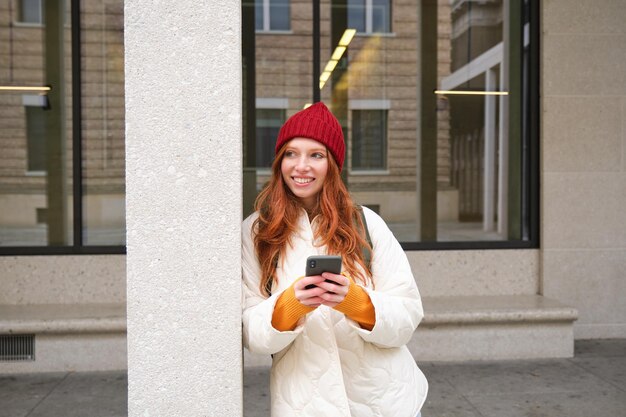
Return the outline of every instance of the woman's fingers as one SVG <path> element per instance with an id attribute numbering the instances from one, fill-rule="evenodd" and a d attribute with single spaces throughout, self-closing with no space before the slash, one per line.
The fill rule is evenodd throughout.
<path id="1" fill-rule="evenodd" d="M 335 274 L 329 273 L 323 273 L 322 276 L 325 280 L 316 285 L 322 288 L 327 292 L 332 293 L 337 295 L 341 295 L 345 297 L 348 291 L 350 283 L 349 279 L 342 275 Z"/>
<path id="2" fill-rule="evenodd" d="M 350 281 L 346 276 L 335 274 L 325 272 L 321 275 L 305 277 L 294 283 L 294 290 L 296 298 L 303 304 L 308 306 L 315 307 L 323 304 L 329 307 L 333 307 L 343 301 L 349 290 Z"/>
<path id="3" fill-rule="evenodd" d="M 326 291 L 317 285 L 325 279 L 320 276 L 309 276 L 301 279 L 294 283 L 294 293 L 299 302 L 308 306 L 318 306 L 325 300 L 319 297 Z"/>
<path id="4" fill-rule="evenodd" d="M 315 288 L 319 282 L 323 281 L 325 279 L 321 276 L 318 275 L 314 276 L 306 276 L 300 279 L 293 284 L 295 291 L 302 290 L 309 290 Z"/>
<path id="5" fill-rule="evenodd" d="M 318 286 L 326 291 L 318 296 L 324 300 L 322 304 L 332 308 L 343 301 L 348 292 L 350 283 L 349 279 L 344 276 L 330 273 L 325 273 L 323 274 L 324 281 L 319 283 Z"/>

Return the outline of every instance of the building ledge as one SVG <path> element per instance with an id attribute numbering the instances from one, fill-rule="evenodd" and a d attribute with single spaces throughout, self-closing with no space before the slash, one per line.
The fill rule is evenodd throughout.
<path id="1" fill-rule="evenodd" d="M 501 296 L 456 296 L 422 297 L 425 315 L 420 327 L 430 327 L 442 325 L 504 323 L 518 323 L 571 322 L 577 319 L 578 315 L 577 310 L 562 304 L 555 300 L 539 295 L 505 295 Z"/>
<path id="2" fill-rule="evenodd" d="M 113 333 L 126 332 L 126 303 L 120 303 L 108 304 L 92 303 L 90 304 L 4 305 L 0 305 L 0 334 L 61 334 L 84 333 Z"/>

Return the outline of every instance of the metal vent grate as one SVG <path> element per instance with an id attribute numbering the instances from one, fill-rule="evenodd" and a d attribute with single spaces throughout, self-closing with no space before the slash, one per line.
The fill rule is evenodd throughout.
<path id="1" fill-rule="evenodd" d="M 35 339 L 34 335 L 0 335 L 0 361 L 35 361 Z"/>

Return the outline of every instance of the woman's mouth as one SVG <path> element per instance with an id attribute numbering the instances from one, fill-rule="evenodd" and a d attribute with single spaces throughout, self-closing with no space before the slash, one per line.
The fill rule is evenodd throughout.
<path id="1" fill-rule="evenodd" d="M 296 177 L 292 177 L 293 180 L 298 184 L 307 184 L 313 181 L 315 179 L 313 178 L 306 178 Z"/>

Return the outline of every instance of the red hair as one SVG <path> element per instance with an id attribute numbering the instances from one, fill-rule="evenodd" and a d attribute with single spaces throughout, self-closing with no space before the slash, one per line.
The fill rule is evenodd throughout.
<path id="1" fill-rule="evenodd" d="M 318 202 L 313 214 L 320 216 L 314 237 L 327 247 L 327 254 L 342 255 L 344 265 L 349 275 L 366 285 L 371 271 L 364 258 L 363 251 L 364 246 L 371 252 L 371 248 L 367 241 L 363 222 L 360 214 L 340 176 L 340 170 L 332 155 L 328 153 L 328 169 L 323 186 L 318 195 Z M 272 281 L 277 280 L 276 270 L 279 260 L 285 254 L 292 235 L 296 232 L 298 219 L 303 208 L 297 197 L 289 190 L 282 177 L 281 166 L 286 147 L 282 146 L 272 164 L 272 177 L 255 201 L 255 209 L 260 213 L 254 224 L 253 230 L 255 230 L 254 242 L 257 256 L 261 264 L 260 291 L 267 296 L 271 293 Z"/>

